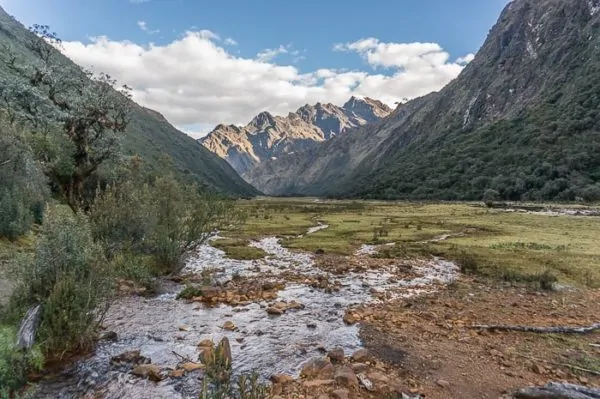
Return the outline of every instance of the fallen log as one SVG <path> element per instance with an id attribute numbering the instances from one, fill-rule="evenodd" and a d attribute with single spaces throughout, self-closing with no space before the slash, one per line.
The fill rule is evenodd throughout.
<path id="1" fill-rule="evenodd" d="M 600 329 L 600 323 L 596 323 L 586 327 L 566 327 L 562 326 L 546 327 L 523 326 L 517 325 L 473 325 L 468 328 L 475 329 L 481 329 L 493 331 L 511 331 L 526 332 L 550 334 L 586 334 Z"/>
<path id="2" fill-rule="evenodd" d="M 565 383 L 550 382 L 542 387 L 530 387 L 521 389 L 514 394 L 514 397 L 518 399 L 600 399 L 600 389 Z"/>

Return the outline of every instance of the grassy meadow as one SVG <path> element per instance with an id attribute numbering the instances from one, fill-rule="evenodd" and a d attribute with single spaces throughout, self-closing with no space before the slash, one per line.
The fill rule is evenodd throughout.
<path id="1" fill-rule="evenodd" d="M 568 216 L 554 216 L 517 212 L 507 212 L 501 209 L 489 208 L 480 203 L 424 203 L 357 201 L 327 201 L 312 199 L 277 199 L 262 198 L 239 202 L 247 210 L 248 218 L 246 224 L 235 230 L 222 232 L 230 240 L 219 240 L 215 243 L 231 256 L 247 259 L 260 254 L 242 249 L 242 244 L 249 240 L 271 235 L 282 237 L 285 247 L 309 251 L 323 250 L 325 254 L 350 255 L 364 244 L 397 243 L 392 247 L 386 248 L 377 256 L 394 258 L 421 255 L 438 255 L 457 261 L 467 271 L 478 275 L 511 282 L 529 282 L 545 272 L 557 277 L 560 283 L 579 286 L 600 287 L 600 217 Z M 318 221 L 330 227 L 309 235 L 304 235 L 309 227 L 315 226 Z M 449 234 L 447 239 L 436 242 L 426 242 Z M 566 208 L 557 205 L 553 203 L 552 208 Z"/>

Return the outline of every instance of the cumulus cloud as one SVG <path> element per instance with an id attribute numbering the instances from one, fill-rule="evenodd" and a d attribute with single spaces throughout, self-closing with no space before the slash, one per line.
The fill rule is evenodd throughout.
<path id="1" fill-rule="evenodd" d="M 238 45 L 237 41 L 236 41 L 232 38 L 229 37 L 225 39 L 223 43 L 228 46 L 236 46 Z"/>
<path id="2" fill-rule="evenodd" d="M 475 57 L 476 56 L 472 53 L 470 53 L 462 57 L 457 58 L 456 63 L 463 65 L 465 65 L 471 62 Z"/>
<path id="3" fill-rule="evenodd" d="M 323 68 L 303 73 L 293 65 L 281 65 L 272 61 L 279 53 L 300 58 L 300 52 L 287 46 L 262 51 L 254 58 L 245 58 L 233 55 L 226 50 L 226 43 L 213 32 L 202 30 L 187 32 L 179 38 L 165 45 L 141 45 L 127 41 L 115 41 L 104 36 L 93 38 L 89 43 L 75 42 L 63 42 L 63 51 L 78 64 L 99 71 L 104 71 L 132 87 L 134 98 L 138 103 L 163 113 L 172 123 L 197 136 L 208 131 L 207 127 L 222 123 L 245 124 L 259 112 L 266 110 L 276 114 L 285 114 L 307 103 L 328 102 L 341 105 L 352 95 L 367 96 L 379 99 L 391 105 L 406 98 L 413 98 L 441 88 L 460 73 L 465 63 L 471 60 L 470 54 L 452 62 L 448 54 L 436 43 L 383 43 L 373 38 L 337 45 L 335 50 L 354 52 L 362 57 L 373 67 L 384 67 L 388 73 L 331 69 Z"/>

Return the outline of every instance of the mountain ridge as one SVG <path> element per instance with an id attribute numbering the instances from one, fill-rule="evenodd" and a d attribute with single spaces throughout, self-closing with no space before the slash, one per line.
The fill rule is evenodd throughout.
<path id="1" fill-rule="evenodd" d="M 268 194 L 281 195 L 295 194 L 388 199 L 445 199 L 466 200 L 481 199 L 487 190 L 497 192 L 500 198 L 515 200 L 570 200 L 600 196 L 600 161 L 592 155 L 600 146 L 600 119 L 597 111 L 600 95 L 600 35 L 599 0 L 514 0 L 506 6 L 474 60 L 466 66 L 459 76 L 439 91 L 409 102 L 378 123 L 349 135 L 337 137 L 304 154 L 262 164 L 245 179 Z"/>
<path id="2" fill-rule="evenodd" d="M 328 140 L 364 125 L 375 122 L 392 112 L 391 108 L 379 101 L 367 97 L 359 98 L 353 96 L 341 107 L 328 103 L 306 104 L 294 112 L 290 112 L 287 116 L 277 116 L 265 111 L 258 114 L 245 126 L 241 127 L 233 125 L 218 124 L 207 136 L 199 140 L 205 147 L 230 163 L 235 170 L 243 176 L 263 161 L 276 158 L 311 148 L 316 143 Z"/>
<path id="3" fill-rule="evenodd" d="M 131 120 L 126 132 L 121 136 L 121 143 L 122 151 L 125 156 L 140 155 L 148 169 L 158 173 L 164 172 L 159 165 L 164 165 L 161 160 L 166 154 L 171 160 L 170 168 L 180 180 L 197 183 L 212 190 L 228 194 L 247 196 L 257 195 L 258 191 L 245 182 L 228 164 L 199 144 L 192 138 L 172 126 L 162 114 L 132 102 Z M 27 63 L 35 63 L 39 61 L 28 47 L 27 39 L 32 33 L 0 6 L 0 44 L 7 46 L 17 53 Z M 27 84 L 24 77 L 5 67 L 5 62 L 0 62 L 0 78 Z M 80 71 L 79 66 L 57 50 L 54 50 L 62 67 Z M 3 53 L 0 57 L 7 56 Z"/>

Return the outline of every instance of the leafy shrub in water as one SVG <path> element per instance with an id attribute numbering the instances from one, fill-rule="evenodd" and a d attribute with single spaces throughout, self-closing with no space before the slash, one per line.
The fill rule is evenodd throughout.
<path id="1" fill-rule="evenodd" d="M 94 243 L 87 219 L 82 216 L 74 215 L 70 210 L 63 208 L 55 208 L 48 213 L 32 259 L 27 259 L 27 264 L 20 265 L 18 273 L 19 285 L 11 298 L 12 308 L 22 312 L 31 305 L 40 304 L 42 308 L 40 324 L 37 334 L 37 341 L 44 353 L 59 356 L 67 352 L 85 348 L 92 343 L 97 325 L 107 302 L 111 286 L 108 269 L 100 248 Z"/>

